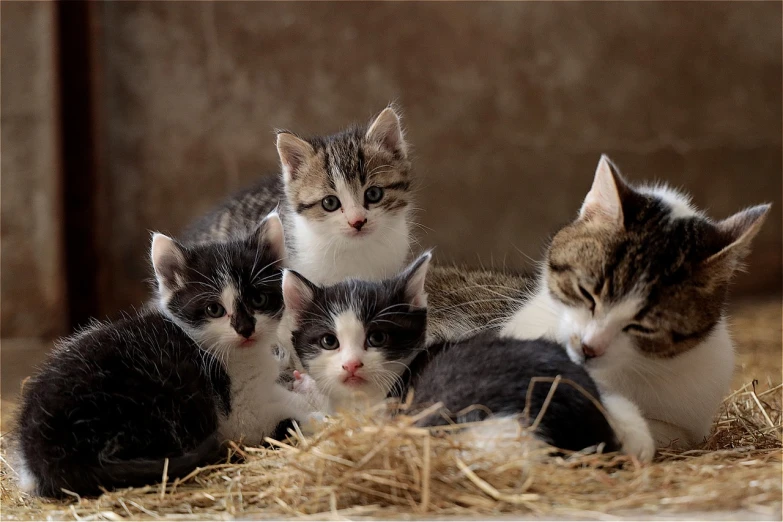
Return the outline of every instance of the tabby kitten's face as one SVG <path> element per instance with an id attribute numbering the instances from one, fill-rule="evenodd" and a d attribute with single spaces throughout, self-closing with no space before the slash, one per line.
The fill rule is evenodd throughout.
<path id="1" fill-rule="evenodd" d="M 280 265 L 284 250 L 282 225 L 277 214 L 272 213 L 262 222 L 254 233 L 245 239 L 186 247 L 162 234 L 155 234 L 152 241 L 151 257 L 158 285 L 158 303 L 161 310 L 181 327 L 204 348 L 223 358 L 238 350 L 242 352 L 272 345 L 280 319 L 282 308 L 281 276 Z"/>
<path id="2" fill-rule="evenodd" d="M 407 228 L 403 227 L 411 204 L 412 195 L 407 148 L 397 114 L 388 107 L 367 127 L 355 127 L 329 137 L 304 140 L 288 132 L 279 132 L 277 139 L 277 146 L 282 165 L 286 196 L 296 223 L 314 234 L 337 241 L 362 240 L 385 233 L 407 233 Z"/>
<path id="3" fill-rule="evenodd" d="M 714 222 L 692 208 L 688 198 L 666 187 L 633 187 L 626 183 L 614 165 L 603 155 L 598 166 L 594 183 L 584 202 L 578 219 L 558 232 L 549 247 L 546 280 L 551 295 L 564 306 L 558 334 L 575 360 L 587 359 L 587 364 L 602 365 L 639 353 L 652 358 L 674 357 L 689 350 L 707 338 L 721 318 L 730 278 L 748 252 L 751 239 L 756 235 L 769 209 L 769 204 L 750 208 L 722 221 Z"/>
<path id="4" fill-rule="evenodd" d="M 372 401 L 384 399 L 412 358 L 424 347 L 427 315 L 424 284 L 431 254 L 425 253 L 398 276 L 379 282 L 349 280 L 327 287 L 316 286 L 295 272 L 286 270 L 283 277 L 283 289 L 285 308 L 281 337 L 290 335 L 293 346 L 304 367 L 317 384 L 320 391 L 334 401 L 349 400 L 359 397 L 369 397 Z"/>

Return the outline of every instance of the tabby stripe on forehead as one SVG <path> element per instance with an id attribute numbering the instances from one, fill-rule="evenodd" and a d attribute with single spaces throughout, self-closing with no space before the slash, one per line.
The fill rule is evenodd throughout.
<path id="1" fill-rule="evenodd" d="M 365 161 L 364 152 L 362 148 L 358 146 L 357 152 L 358 166 L 358 170 L 361 184 L 364 185 L 366 182 L 367 174 L 365 168 Z"/>
<path id="2" fill-rule="evenodd" d="M 551 261 L 549 265 L 550 271 L 557 273 L 561 273 L 568 272 L 573 270 L 572 266 L 567 264 L 559 264 L 551 263 Z"/>
<path id="3" fill-rule="evenodd" d="M 332 190 L 336 190 L 336 186 L 332 174 L 330 167 L 331 159 L 329 152 L 327 147 L 324 147 L 324 167 L 327 177 L 327 181 L 329 185 Z"/>
<path id="4" fill-rule="evenodd" d="M 387 185 L 382 186 L 382 188 L 386 189 L 395 190 L 408 190 L 410 186 L 409 182 L 405 181 L 399 181 L 397 182 L 391 183 Z"/>

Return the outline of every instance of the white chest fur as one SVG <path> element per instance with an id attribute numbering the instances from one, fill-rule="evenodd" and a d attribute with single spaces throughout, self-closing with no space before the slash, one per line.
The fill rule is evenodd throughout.
<path id="1" fill-rule="evenodd" d="M 676 438 L 680 447 L 690 447 L 701 442 L 709 433 L 714 416 L 729 387 L 734 367 L 733 346 L 724 320 L 721 320 L 710 335 L 698 346 L 674 358 L 656 359 L 644 356 L 629 343 L 619 340 L 604 356 L 588 361 L 587 369 L 602 391 L 627 397 L 637 405 L 646 419 L 658 447 L 669 445 Z M 561 325 L 564 309 L 544 289 L 537 292 L 510 320 L 502 331 L 502 335 L 520 339 L 549 338 L 565 345 L 569 340 L 568 333 Z"/>
<path id="2" fill-rule="evenodd" d="M 259 445 L 265 437 L 271 435 L 281 421 L 291 418 L 303 423 L 312 412 L 312 407 L 300 396 L 284 388 L 276 383 L 279 373 L 279 363 L 269 347 L 255 347 L 247 349 L 235 349 L 226 363 L 231 381 L 231 412 L 222 421 L 219 428 L 221 439 L 239 441 L 247 445 Z"/>
<path id="3" fill-rule="evenodd" d="M 406 216 L 400 216 L 378 224 L 379 228 L 366 236 L 350 237 L 336 237 L 323 231 L 316 230 L 302 217 L 293 215 L 292 256 L 289 263 L 291 268 L 299 272 L 314 283 L 321 285 L 330 285 L 348 278 L 371 280 L 379 280 L 396 275 L 404 266 L 410 248 L 409 229 Z"/>

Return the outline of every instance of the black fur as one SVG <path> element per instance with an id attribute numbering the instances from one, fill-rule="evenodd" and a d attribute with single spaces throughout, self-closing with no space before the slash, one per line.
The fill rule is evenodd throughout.
<path id="1" fill-rule="evenodd" d="M 101 485 L 108 489 L 154 483 L 161 480 L 165 457 L 169 459 L 168 476 L 173 477 L 184 475 L 198 465 L 208 463 L 218 455 L 219 444 L 215 437 L 220 414 L 227 414 L 230 408 L 230 381 L 222 365 L 207 352 L 203 351 L 173 323 L 159 313 L 149 312 L 110 324 L 95 326 L 62 343 L 50 356 L 36 376 L 26 384 L 17 428 L 18 450 L 38 484 L 37 494 L 61 498 L 65 489 L 84 495 L 99 494 Z"/>
<path id="2" fill-rule="evenodd" d="M 444 404 L 444 410 L 420 420 L 419 426 L 435 426 L 455 422 L 471 422 L 485 419 L 489 415 L 485 410 L 475 409 L 466 415 L 456 415 L 470 406 L 481 405 L 497 416 L 524 413 L 528 389 L 534 377 L 560 377 L 577 383 L 596 399 L 600 400 L 599 391 L 585 369 L 569 360 L 564 348 L 556 343 L 544 340 L 524 341 L 497 337 L 491 333 L 484 333 L 455 344 L 438 344 L 417 356 L 403 380 L 403 395 L 413 387 L 413 409 L 418 410 L 439 402 Z M 612 429 L 600 410 L 581 392 L 569 384 L 561 380 L 536 432 L 539 438 L 560 449 L 574 451 L 604 443 L 606 452 L 619 450 L 619 445 Z M 551 386 L 550 382 L 539 382 L 534 385 L 530 398 L 529 417 L 531 422 L 539 413 Z"/>

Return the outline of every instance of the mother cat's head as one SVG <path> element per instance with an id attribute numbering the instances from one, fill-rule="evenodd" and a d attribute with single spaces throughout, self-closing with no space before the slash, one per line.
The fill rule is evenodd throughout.
<path id="1" fill-rule="evenodd" d="M 562 306 L 557 336 L 568 345 L 573 359 L 587 359 L 592 364 L 608 364 L 634 352 L 654 359 L 670 358 L 686 352 L 708 338 L 722 317 L 730 280 L 748 253 L 751 241 L 762 225 L 770 206 L 765 204 L 749 208 L 721 221 L 713 221 L 692 207 L 688 197 L 665 186 L 631 186 L 608 158 L 604 155 L 600 160 L 592 187 L 586 197 L 576 220 L 559 231 L 554 237 L 549 248 L 544 273 L 544 282 L 555 302 Z"/>

